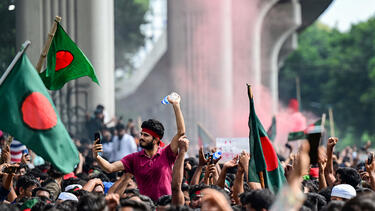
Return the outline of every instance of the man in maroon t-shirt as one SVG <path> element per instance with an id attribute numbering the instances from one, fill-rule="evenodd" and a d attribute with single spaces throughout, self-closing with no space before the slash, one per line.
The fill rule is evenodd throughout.
<path id="1" fill-rule="evenodd" d="M 180 96 L 178 96 L 174 99 L 167 98 L 172 105 L 176 116 L 177 132 L 170 144 L 163 148 L 164 144 L 161 140 L 164 134 L 164 127 L 159 121 L 152 119 L 143 122 L 140 140 L 140 145 L 143 149 L 142 151 L 130 154 L 115 162 L 109 163 L 97 153 L 102 151 L 102 144 L 94 144 L 93 149 L 93 155 L 103 170 L 109 173 L 115 172 L 123 170 L 127 172 L 131 173 L 135 176 L 137 184 L 141 194 L 146 195 L 155 201 L 160 197 L 164 195 L 171 195 L 172 168 L 178 152 L 178 139 L 185 134 L 185 128 L 183 116 L 180 107 Z M 96 143 L 99 140 L 95 140 Z"/>

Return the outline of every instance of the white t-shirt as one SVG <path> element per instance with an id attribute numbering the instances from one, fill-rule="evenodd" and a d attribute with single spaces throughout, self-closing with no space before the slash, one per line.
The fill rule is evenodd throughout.
<path id="1" fill-rule="evenodd" d="M 125 156 L 132 153 L 137 152 L 137 146 L 133 137 L 128 134 L 125 134 L 120 140 L 118 136 L 115 136 L 112 143 L 112 155 L 110 159 L 112 159 L 110 161 L 112 162 L 120 160 Z"/>

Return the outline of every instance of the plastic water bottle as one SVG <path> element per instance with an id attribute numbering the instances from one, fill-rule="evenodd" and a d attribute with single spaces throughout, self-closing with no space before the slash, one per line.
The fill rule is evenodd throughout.
<path id="1" fill-rule="evenodd" d="M 160 102 L 163 104 L 169 104 L 170 103 L 167 98 L 168 98 L 168 96 L 173 100 L 176 100 L 178 98 L 178 94 L 174 92 L 173 91 L 170 95 L 165 96 L 163 100 Z"/>
<path id="2" fill-rule="evenodd" d="M 218 151 L 213 154 L 213 159 L 216 159 L 214 160 L 221 158 L 219 157 L 223 154 L 222 153 L 221 151 Z"/>

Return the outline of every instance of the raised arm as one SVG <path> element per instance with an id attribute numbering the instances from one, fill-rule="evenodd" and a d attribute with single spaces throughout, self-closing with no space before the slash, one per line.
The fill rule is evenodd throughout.
<path id="1" fill-rule="evenodd" d="M 103 149 L 102 144 L 97 144 L 99 140 L 100 139 L 97 139 L 94 144 L 92 148 L 93 156 L 96 160 L 100 166 L 105 172 L 110 173 L 119 171 L 124 170 L 124 167 L 121 161 L 117 161 L 113 163 L 110 163 L 99 155 L 98 154 L 99 152 L 103 152 Z"/>
<path id="2" fill-rule="evenodd" d="M 328 184 L 331 188 L 336 180 L 334 176 L 333 163 L 333 158 L 332 160 L 334 146 L 337 144 L 338 140 L 338 138 L 334 137 L 330 137 L 327 142 L 327 162 L 326 167 L 324 172 L 327 184 Z"/>
<path id="3" fill-rule="evenodd" d="M 181 206 L 185 204 L 184 195 L 181 189 L 182 182 L 183 178 L 184 168 L 184 158 L 189 146 L 189 140 L 184 136 L 178 140 L 178 144 L 179 152 L 173 168 L 172 181 L 172 205 L 181 205 Z"/>
<path id="4" fill-rule="evenodd" d="M 177 96 L 175 99 L 171 99 L 168 95 L 168 100 L 173 106 L 174 111 L 176 119 L 177 132 L 175 136 L 173 138 L 170 145 L 171 149 L 173 153 L 177 154 L 178 150 L 178 141 L 181 136 L 185 135 L 185 125 L 183 115 L 180 106 L 181 97 L 177 94 Z"/>
<path id="5" fill-rule="evenodd" d="M 120 195 L 121 196 L 125 191 L 132 177 L 132 174 L 128 173 L 126 173 L 122 175 L 120 179 L 115 182 L 108 191 L 108 195 L 110 193 L 116 193 Z"/>
<path id="6" fill-rule="evenodd" d="M 199 154 L 199 161 L 198 166 L 195 171 L 190 183 L 190 185 L 194 185 L 199 184 L 200 177 L 203 169 L 206 164 L 207 164 L 208 160 L 204 158 L 203 147 L 200 147 Z"/>
<path id="7" fill-rule="evenodd" d="M 228 167 L 229 168 L 230 168 L 234 167 L 238 165 L 237 161 L 238 159 L 238 155 L 236 155 L 232 160 L 228 161 L 225 164 L 224 162 L 223 169 L 222 167 L 217 183 L 216 181 L 216 185 L 222 188 L 226 187 L 225 186 L 225 180 Z"/>
<path id="8" fill-rule="evenodd" d="M 372 158 L 373 158 L 371 163 L 368 163 L 366 160 L 365 168 L 366 166 L 366 170 L 369 174 L 371 186 L 372 190 L 375 190 L 375 162 L 374 155 L 375 154 L 371 153 Z"/>

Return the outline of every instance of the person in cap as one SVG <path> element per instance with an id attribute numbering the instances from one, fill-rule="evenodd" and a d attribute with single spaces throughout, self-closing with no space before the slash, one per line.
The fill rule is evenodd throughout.
<path id="1" fill-rule="evenodd" d="M 331 194 L 331 200 L 337 200 L 346 201 L 356 196 L 356 191 L 351 185 L 345 184 L 341 184 L 333 187 Z"/>
<path id="2" fill-rule="evenodd" d="M 178 139 L 185 134 L 185 128 L 184 121 L 180 105 L 181 98 L 178 96 L 174 99 L 170 99 L 168 96 L 168 100 L 173 107 L 175 114 L 177 127 L 177 131 L 170 144 L 166 146 L 162 140 L 164 133 L 164 127 L 158 120 L 152 119 L 143 122 L 141 126 L 142 130 L 140 133 L 140 145 L 143 149 L 141 151 L 130 154 L 117 161 L 110 163 L 99 155 L 97 153 L 102 151 L 102 144 L 93 144 L 93 155 L 102 169 L 108 173 L 110 173 L 124 170 L 126 172 L 134 175 L 141 194 L 148 196 L 155 201 L 160 197 L 164 195 L 171 195 L 172 168 L 177 156 L 178 150 Z"/>

